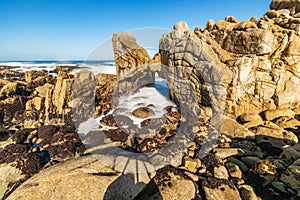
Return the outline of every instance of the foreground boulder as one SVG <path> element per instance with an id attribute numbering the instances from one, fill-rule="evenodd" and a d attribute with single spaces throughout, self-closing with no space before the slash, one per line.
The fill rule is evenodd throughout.
<path id="1" fill-rule="evenodd" d="M 68 199 L 72 200 L 79 199 L 131 199 L 138 194 L 145 184 L 150 181 L 149 177 L 145 174 L 140 174 L 138 182 L 133 175 L 124 175 L 104 165 L 93 156 L 83 156 L 65 163 L 57 165 L 42 171 L 41 172 L 25 182 L 12 193 L 6 199 L 10 200 L 15 199 L 38 199 L 42 200 L 55 199 Z"/>

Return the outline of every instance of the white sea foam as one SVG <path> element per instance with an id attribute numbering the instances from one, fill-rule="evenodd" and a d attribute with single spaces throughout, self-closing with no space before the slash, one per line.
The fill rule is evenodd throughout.
<path id="1" fill-rule="evenodd" d="M 0 63 L 0 66 L 6 66 L 11 67 L 12 70 L 16 71 L 23 72 L 31 70 L 41 70 L 43 69 L 49 71 L 54 70 L 56 66 L 56 63 L 37 63 L 19 62 L 3 62 L 5 63 Z"/>
<path id="2" fill-rule="evenodd" d="M 107 114 L 115 113 L 121 115 L 125 115 L 132 119 L 135 125 L 140 126 L 140 123 L 146 119 L 153 118 L 163 118 L 166 112 L 165 107 L 170 106 L 177 107 L 174 103 L 159 92 L 156 88 L 152 87 L 144 87 L 135 93 L 131 95 L 125 96 L 121 96 L 119 103 L 116 110 L 112 110 Z M 99 128 L 100 124 L 100 120 L 105 116 L 101 116 L 97 118 L 91 118 L 84 122 L 79 125 L 78 131 L 83 138 L 88 132 L 98 130 L 106 130 L 110 127 L 105 127 Z M 155 113 L 154 115 L 147 118 L 139 118 L 132 115 L 128 114 L 138 108 L 143 107 L 147 107 L 148 105 Z"/>
<path id="3" fill-rule="evenodd" d="M 100 73 L 111 74 L 116 74 L 116 69 L 114 65 L 112 66 L 110 65 L 113 65 L 108 63 L 94 64 L 84 64 L 86 63 L 79 65 L 80 68 L 72 70 L 71 74 L 72 73 L 73 74 L 82 70 L 83 69 L 87 69 L 93 72 L 95 75 Z"/>
<path id="4" fill-rule="evenodd" d="M 171 101 L 159 92 L 156 88 L 152 87 L 144 87 L 139 90 L 139 91 L 132 95 L 126 96 L 121 96 L 119 101 L 118 110 L 116 113 L 124 115 L 127 113 L 131 112 L 140 107 L 146 107 L 150 105 L 152 105 L 150 107 L 155 113 L 156 114 L 148 118 L 159 118 L 163 117 L 166 112 L 165 108 L 168 106 L 172 106 L 176 107 L 176 105 Z M 144 120 L 146 119 L 142 118 L 139 118 L 132 115 L 128 115 L 134 122 L 134 123 L 138 125 Z"/>
<path id="5" fill-rule="evenodd" d="M 92 71 L 95 75 L 99 73 L 116 74 L 116 70 L 114 61 L 101 61 L 97 62 L 92 62 L 74 63 L 70 63 L 50 62 L 44 62 L 46 63 L 41 62 L 37 63 L 33 62 L 4 62 L 0 63 L 0 66 L 6 66 L 11 67 L 11 70 L 22 72 L 28 71 L 31 70 L 43 70 L 50 71 L 55 70 L 56 66 L 74 66 L 74 67 L 78 66 L 79 68 L 80 69 L 75 69 L 70 73 L 74 73 L 79 71 L 82 69 L 86 69 Z"/>

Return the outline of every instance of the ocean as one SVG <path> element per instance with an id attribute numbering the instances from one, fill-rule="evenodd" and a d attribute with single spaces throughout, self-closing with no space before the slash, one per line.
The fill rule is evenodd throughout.
<path id="1" fill-rule="evenodd" d="M 115 63 L 113 60 L 74 60 L 70 61 L 60 60 L 59 61 L 55 60 L 46 60 L 44 61 L 0 61 L 0 66 L 9 66 L 12 70 L 16 71 L 23 72 L 30 70 L 43 70 L 50 71 L 54 70 L 56 66 L 70 66 L 79 67 L 79 68 L 72 71 L 72 73 L 73 73 L 80 70 L 81 69 L 87 69 L 92 71 L 96 74 L 100 73 L 115 74 L 116 74 Z"/>

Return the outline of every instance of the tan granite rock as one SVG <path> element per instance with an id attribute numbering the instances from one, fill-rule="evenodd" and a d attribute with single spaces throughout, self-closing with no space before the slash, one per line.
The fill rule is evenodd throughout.
<path id="1" fill-rule="evenodd" d="M 239 118 L 243 123 L 257 121 L 257 122 L 261 122 L 262 120 L 260 115 L 253 113 L 245 113 L 240 116 L 239 117 Z"/>
<path id="2" fill-rule="evenodd" d="M 40 97 L 36 97 L 31 100 L 27 101 L 26 106 L 26 108 L 24 108 L 28 111 L 30 111 L 35 110 L 40 111 L 42 110 L 44 105 L 43 106 L 44 102 L 44 98 Z"/>
<path id="3" fill-rule="evenodd" d="M 247 129 L 247 128 L 240 124 L 235 120 L 228 118 L 226 118 L 224 122 L 222 130 L 223 134 L 224 134 L 230 138 L 239 138 L 250 139 L 254 139 L 255 134 Z"/>
<path id="4" fill-rule="evenodd" d="M 274 110 L 268 110 L 264 112 L 264 116 L 266 120 L 270 121 L 279 117 L 286 116 L 293 117 L 295 114 L 292 110 L 288 109 L 278 109 Z"/>
<path id="5" fill-rule="evenodd" d="M 146 107 L 143 107 L 135 109 L 132 113 L 133 116 L 140 118 L 146 118 L 155 114 L 154 111 L 150 108 Z"/>
<path id="6" fill-rule="evenodd" d="M 243 174 L 239 167 L 237 165 L 230 162 L 225 164 L 227 165 L 226 166 L 228 170 L 230 176 L 234 178 L 239 178 L 240 180 L 243 176 Z"/>
<path id="7" fill-rule="evenodd" d="M 228 179 L 229 177 L 226 167 L 222 165 L 218 166 L 220 167 L 215 167 L 214 170 L 214 177 L 220 179 Z"/>
<path id="8" fill-rule="evenodd" d="M 114 51 L 117 74 L 117 76 L 120 78 L 131 72 L 135 70 L 140 66 L 142 66 L 150 62 L 151 60 L 146 50 L 137 43 L 135 37 L 131 34 L 127 32 L 121 32 L 113 35 L 112 39 Z"/>
<path id="9" fill-rule="evenodd" d="M 240 155 L 239 156 L 243 155 L 247 155 L 251 154 L 250 152 L 246 152 L 246 151 L 239 148 L 214 148 L 213 151 L 214 152 L 216 157 L 220 159 L 222 159 L 236 155 Z"/>
<path id="10" fill-rule="evenodd" d="M 280 117 L 275 120 L 274 123 L 280 127 L 284 128 L 285 129 L 295 129 L 300 126 L 300 121 L 294 118 L 286 116 L 282 116 L 284 117 Z"/>
<path id="11" fill-rule="evenodd" d="M 296 135 L 293 133 L 289 131 L 287 131 L 282 128 L 278 127 L 278 126 L 271 123 L 263 126 L 258 126 L 255 132 L 256 138 L 256 139 L 260 137 L 266 137 L 277 139 L 286 140 L 286 144 L 293 144 L 298 143 L 298 139 Z"/>
<path id="12" fill-rule="evenodd" d="M 181 199 L 186 200 L 195 198 L 196 193 L 198 189 L 190 177 L 180 172 L 176 169 L 171 167 L 167 167 L 157 171 L 156 175 L 151 182 L 147 185 L 145 187 L 141 192 L 135 199 L 141 200 L 144 199 Z"/>
<path id="13" fill-rule="evenodd" d="M 84 156 L 66 162 L 62 164 L 51 167 L 42 171 L 38 174 L 27 180 L 10 195 L 6 199 L 39 199 L 43 200 L 50 199 L 82 199 L 80 198 L 89 199 L 131 199 L 141 191 L 144 185 L 150 181 L 148 175 L 139 174 L 139 182 L 135 182 L 136 180 L 134 174 L 123 174 L 123 175 L 104 165 L 93 156 Z"/>
<path id="14" fill-rule="evenodd" d="M 48 91 L 48 90 L 53 89 L 54 85 L 48 83 L 44 84 L 46 85 L 40 86 L 34 89 L 39 93 L 37 94 L 41 97 L 46 97 L 46 95 Z"/>
<path id="15" fill-rule="evenodd" d="M 4 85 L 2 89 L 0 91 L 0 96 L 10 97 L 16 93 L 17 92 L 18 84 L 16 83 L 9 83 L 5 85 Z"/>
<path id="16" fill-rule="evenodd" d="M 300 1 L 298 0 L 273 0 L 270 6 L 271 9 L 273 10 L 277 10 L 286 9 L 290 10 L 290 11 L 292 15 L 296 13 L 300 12 Z"/>
<path id="17" fill-rule="evenodd" d="M 195 92 L 197 101 L 202 105 L 206 105 L 209 101 L 216 107 L 221 106 L 214 102 L 213 94 L 217 93 L 212 85 L 217 85 L 222 82 L 218 91 L 221 92 L 223 87 L 227 88 L 226 107 L 227 115 L 236 117 L 245 113 L 253 113 L 257 114 L 265 110 L 274 109 L 281 106 L 298 102 L 300 98 L 297 85 L 298 80 L 296 67 L 294 67 L 299 61 L 297 53 L 299 37 L 292 32 L 289 36 L 287 33 L 281 33 L 279 29 L 274 29 L 275 34 L 271 33 L 267 26 L 273 26 L 271 23 L 266 26 L 267 21 L 258 20 L 246 21 L 238 24 L 223 20 L 215 24 L 209 21 L 207 32 L 196 29 L 194 34 L 189 30 L 187 25 L 182 22 L 177 23 L 170 34 L 163 36 L 160 42 L 160 49 L 162 57 L 162 62 L 170 68 L 168 71 L 169 76 L 175 73 L 181 75 Z M 181 85 L 180 81 L 169 79 L 169 88 L 171 97 L 179 94 L 187 95 L 175 88 Z M 211 67 L 210 70 L 214 78 L 212 81 L 209 75 L 201 71 L 203 64 L 209 62 Z M 259 125 L 262 121 L 257 121 L 246 124 L 249 128 Z M 238 30 L 234 30 L 227 23 L 236 25 Z M 249 45 L 249 38 L 254 39 L 253 46 Z M 256 27 L 256 22 L 266 29 Z M 201 78 L 205 83 L 200 82 L 198 74 L 201 74 Z M 225 95 L 219 95 L 218 102 L 222 102 L 221 96 Z M 175 41 L 183 41 L 177 46 Z M 227 32 L 221 32 L 221 27 Z M 272 59 L 267 58 L 272 53 Z M 184 87 L 184 91 L 191 90 Z M 232 84 L 229 88 L 230 81 Z"/>
<path id="18" fill-rule="evenodd" d="M 30 70 L 31 71 L 26 71 L 25 74 L 25 80 L 27 83 L 31 83 L 35 81 L 37 78 L 42 77 L 48 76 L 48 72 L 43 70 L 42 71 L 38 71 Z"/>
<path id="19" fill-rule="evenodd" d="M 232 199 L 241 200 L 240 195 L 237 189 L 232 185 L 230 186 L 226 184 L 221 184 L 214 188 L 210 188 L 213 187 L 208 185 L 203 187 L 205 194 L 206 199 L 208 200 L 225 199 Z"/>

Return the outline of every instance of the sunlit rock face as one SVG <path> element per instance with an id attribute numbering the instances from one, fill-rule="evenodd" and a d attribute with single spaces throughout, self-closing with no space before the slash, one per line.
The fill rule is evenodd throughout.
<path id="1" fill-rule="evenodd" d="M 192 91 L 196 93 L 198 105 L 209 105 L 209 103 L 219 107 L 223 107 L 214 102 L 222 102 L 221 98 L 225 98 L 226 102 L 226 113 L 231 116 L 237 116 L 251 111 L 258 113 L 264 110 L 298 104 L 300 100 L 300 93 L 298 85 L 299 81 L 299 66 L 300 58 L 299 43 L 300 39 L 298 30 L 296 27 L 297 23 L 291 21 L 299 19 L 291 16 L 289 11 L 287 11 L 288 19 L 282 14 L 271 15 L 271 11 L 278 12 L 282 12 L 282 10 L 275 11 L 271 10 L 264 15 L 261 19 L 254 18 L 241 22 L 238 21 L 229 16 L 225 19 L 216 23 L 211 20 L 207 22 L 207 29 L 202 29 L 196 28 L 193 33 L 184 22 L 180 22 L 174 25 L 172 32 L 162 37 L 160 44 L 160 51 L 163 63 L 169 66 L 167 75 L 169 88 L 171 97 L 176 98 L 180 92 L 178 91 L 179 85 L 183 86 L 182 91 L 186 91 L 185 84 L 180 84 L 179 81 L 186 80 Z M 180 80 L 173 78 L 177 76 L 181 76 Z M 284 21 L 289 23 L 282 24 Z"/>
<path id="2" fill-rule="evenodd" d="M 118 77 L 121 78 L 127 74 L 137 70 L 137 68 L 146 64 L 150 62 L 152 60 L 151 59 L 146 50 L 137 43 L 135 37 L 129 33 L 127 32 L 121 32 L 113 35 L 112 40 L 114 51 L 114 52 L 117 74 Z"/>
<path id="3" fill-rule="evenodd" d="M 300 1 L 298 0 L 273 0 L 270 6 L 271 10 L 281 10 L 286 9 L 290 11 L 291 15 L 292 15 L 296 14 L 300 12 Z"/>

